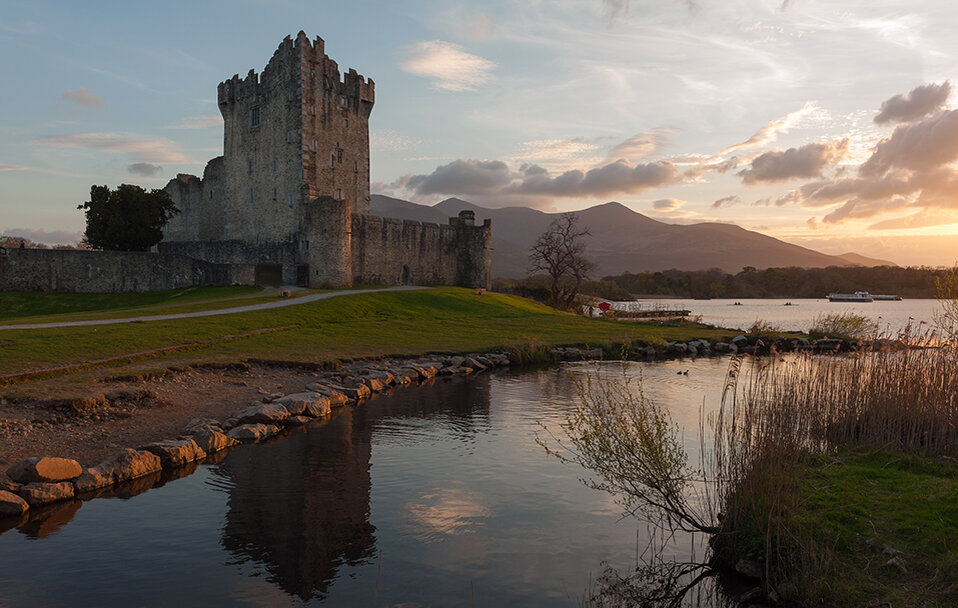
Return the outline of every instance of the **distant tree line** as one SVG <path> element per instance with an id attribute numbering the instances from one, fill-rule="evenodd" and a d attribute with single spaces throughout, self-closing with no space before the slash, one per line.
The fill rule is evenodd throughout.
<path id="1" fill-rule="evenodd" d="M 49 245 L 44 243 L 34 241 L 26 237 L 14 236 L 0 236 L 0 247 L 10 249 L 22 247 L 33 249 L 82 249 L 81 243 Z"/>
<path id="2" fill-rule="evenodd" d="M 936 296 L 936 280 L 944 276 L 949 270 L 926 267 L 833 267 L 811 268 L 789 267 L 758 270 L 750 266 L 733 275 L 718 269 L 695 271 L 670 270 L 658 272 L 630 273 L 604 277 L 600 283 L 611 282 L 630 294 L 672 296 L 690 298 L 822 298 L 833 292 L 848 293 L 861 290 L 876 294 L 893 294 L 909 298 L 931 298 Z"/>

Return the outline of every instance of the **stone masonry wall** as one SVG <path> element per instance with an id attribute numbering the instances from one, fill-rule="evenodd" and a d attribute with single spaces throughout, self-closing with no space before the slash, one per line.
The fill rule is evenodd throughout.
<path id="1" fill-rule="evenodd" d="M 282 268 L 283 282 L 288 285 L 297 284 L 297 273 L 298 253 L 294 243 L 278 243 L 254 245 L 240 241 L 223 241 L 159 242 L 158 249 L 160 253 L 186 257 L 221 265 L 228 265 L 232 267 L 231 273 L 234 283 L 251 285 L 255 283 L 255 265 L 260 264 L 280 264 Z"/>
<path id="2" fill-rule="evenodd" d="M 353 283 L 360 284 L 456 285 L 473 288 L 490 288 L 489 268 L 491 233 L 491 221 L 479 227 L 473 225 L 471 218 L 451 218 L 448 225 L 354 214 L 352 218 L 352 255 Z"/>
<path id="3" fill-rule="evenodd" d="M 177 255 L 135 252 L 25 249 L 10 249 L 0 256 L 0 291 L 50 291 L 94 293 L 161 291 L 200 285 L 230 285 L 234 283 L 233 270 L 229 265 L 215 264 Z"/>

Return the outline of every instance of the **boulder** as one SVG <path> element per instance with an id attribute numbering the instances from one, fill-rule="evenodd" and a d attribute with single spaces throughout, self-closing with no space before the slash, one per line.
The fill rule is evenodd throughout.
<path id="1" fill-rule="evenodd" d="M 18 462 L 7 469 L 6 474 L 14 481 L 20 483 L 40 482 L 51 483 L 74 479 L 82 473 L 82 466 L 76 461 L 71 459 L 52 457 L 35 457 Z"/>
<path id="2" fill-rule="evenodd" d="M 237 444 L 238 442 L 230 438 L 221 430 L 214 427 L 207 426 L 199 429 L 191 435 L 192 438 L 200 448 L 207 454 L 217 452 Z"/>
<path id="3" fill-rule="evenodd" d="M 748 338 L 744 335 L 741 334 L 734 337 L 730 340 L 731 344 L 738 346 L 742 346 L 748 342 Z"/>
<path id="4" fill-rule="evenodd" d="M 316 418 L 328 416 L 331 412 L 331 403 L 329 398 L 323 395 L 315 394 L 315 398 L 306 405 L 303 415 Z"/>
<path id="5" fill-rule="evenodd" d="M 383 391 L 389 386 L 382 379 L 375 377 L 364 377 L 359 380 L 359 384 L 368 388 L 371 393 L 378 393 Z"/>
<path id="6" fill-rule="evenodd" d="M 335 391 L 340 393 L 346 396 L 349 401 L 356 401 L 368 398 L 370 397 L 372 393 L 369 387 L 361 384 L 361 385 L 354 387 L 345 387 L 333 385 L 331 388 Z"/>
<path id="7" fill-rule="evenodd" d="M 4 473 L 0 472 L 0 490 L 11 492 L 16 492 L 21 484 L 17 483 L 12 480 Z"/>
<path id="8" fill-rule="evenodd" d="M 325 384 L 317 384 L 308 384 L 306 388 L 327 397 L 329 400 L 331 407 L 338 407 L 348 403 L 349 399 L 344 393 Z"/>
<path id="9" fill-rule="evenodd" d="M 275 402 L 274 403 L 255 405 L 236 415 L 240 424 L 251 424 L 255 423 L 272 424 L 280 423 L 289 417 L 290 413 L 283 404 Z"/>
<path id="10" fill-rule="evenodd" d="M 275 425 L 257 424 L 243 424 L 232 429 L 228 434 L 229 437 L 235 440 L 247 443 L 260 441 L 274 435 L 280 431 L 279 427 Z"/>
<path id="11" fill-rule="evenodd" d="M 95 467 L 85 468 L 83 472 L 74 482 L 75 492 L 87 492 L 115 484 L 116 480 L 112 470 L 99 465 Z"/>
<path id="12" fill-rule="evenodd" d="M 207 427 L 219 427 L 219 421 L 209 418 L 194 418 L 188 422 L 184 429 L 184 434 L 189 435 L 193 434 L 202 428 Z"/>
<path id="13" fill-rule="evenodd" d="M 0 517 L 18 516 L 28 510 L 29 506 L 24 499 L 17 495 L 5 490 L 0 490 Z"/>
<path id="14" fill-rule="evenodd" d="M 193 439 L 188 438 L 186 439 L 174 439 L 155 442 L 141 447 L 140 449 L 148 451 L 159 457 L 164 468 L 177 467 L 190 462 L 204 458 L 206 455 L 205 451 L 201 449 Z"/>
<path id="15" fill-rule="evenodd" d="M 125 448 L 119 451 L 110 458 L 99 465 L 98 468 L 109 469 L 118 483 L 142 477 L 161 470 L 162 462 L 160 457 L 150 451 Z"/>
<path id="16" fill-rule="evenodd" d="M 51 503 L 69 499 L 74 497 L 75 490 L 73 483 L 66 481 L 56 483 L 34 482 L 26 484 L 19 489 L 20 496 L 32 507 Z"/>
<path id="17" fill-rule="evenodd" d="M 284 422 L 289 426 L 300 426 L 304 425 L 308 423 L 312 420 L 309 416 L 299 415 L 297 416 L 292 416 Z"/>
<path id="18" fill-rule="evenodd" d="M 443 361 L 444 367 L 448 367 L 455 368 L 461 366 L 465 360 L 465 357 L 459 356 L 451 356 Z"/>
<path id="19" fill-rule="evenodd" d="M 303 392 L 285 395 L 275 400 L 271 403 L 280 405 L 286 408 L 290 416 L 297 416 L 302 415 L 305 411 L 308 403 L 315 399 L 317 395 L 313 392 Z"/>
<path id="20" fill-rule="evenodd" d="M 464 361 L 463 366 L 472 368 L 477 371 L 482 371 L 488 369 L 489 365 L 481 363 L 476 357 L 469 357 Z"/>

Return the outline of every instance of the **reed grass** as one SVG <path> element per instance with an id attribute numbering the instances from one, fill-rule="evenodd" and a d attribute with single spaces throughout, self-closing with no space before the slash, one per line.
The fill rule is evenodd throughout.
<path id="1" fill-rule="evenodd" d="M 767 587 L 779 598 L 800 605 L 849 605 L 892 597 L 909 585 L 921 588 L 922 601 L 905 605 L 935 605 L 940 601 L 956 601 L 953 582 L 958 566 L 958 549 L 953 548 L 935 558 L 949 564 L 952 583 L 941 584 L 939 573 L 919 574 L 927 565 L 928 555 L 910 555 L 912 566 L 907 585 L 898 579 L 884 580 L 891 572 L 884 560 L 861 562 L 866 538 L 849 538 L 870 532 L 861 523 L 880 519 L 867 503 L 870 496 L 885 491 L 878 466 L 873 469 L 874 484 L 855 477 L 850 470 L 840 469 L 851 491 L 837 494 L 831 502 L 817 504 L 814 498 L 832 488 L 827 484 L 810 493 L 823 466 L 876 453 L 886 460 L 905 457 L 927 461 L 958 456 L 958 349 L 943 343 L 939 347 L 890 350 L 865 350 L 849 356 L 794 356 L 787 359 L 734 359 L 730 368 L 722 405 L 714 420 L 715 433 L 712 468 L 720 502 L 724 507 L 721 530 L 712 546 L 718 556 L 731 563 L 745 556 L 765 564 Z M 925 513 L 926 504 L 904 501 L 887 505 L 886 510 L 932 525 L 942 516 L 943 505 Z M 899 485 L 918 484 L 926 495 L 939 482 L 905 476 Z M 855 516 L 833 529 L 836 503 L 848 502 L 841 507 Z M 871 534 L 897 539 L 898 544 L 912 542 L 893 530 L 873 528 Z M 958 528 L 952 525 L 943 543 L 958 541 Z M 854 594 L 842 580 L 862 580 Z"/>

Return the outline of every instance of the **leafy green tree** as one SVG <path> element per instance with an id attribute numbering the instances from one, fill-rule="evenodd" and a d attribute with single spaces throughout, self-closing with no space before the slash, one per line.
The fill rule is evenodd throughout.
<path id="1" fill-rule="evenodd" d="M 162 227 L 179 212 L 168 193 L 162 190 L 154 189 L 148 192 L 139 186 L 123 184 L 113 191 L 108 186 L 91 186 L 90 200 L 77 207 L 85 211 L 86 221 L 85 244 L 97 249 L 128 251 L 146 251 L 162 239 Z"/>

